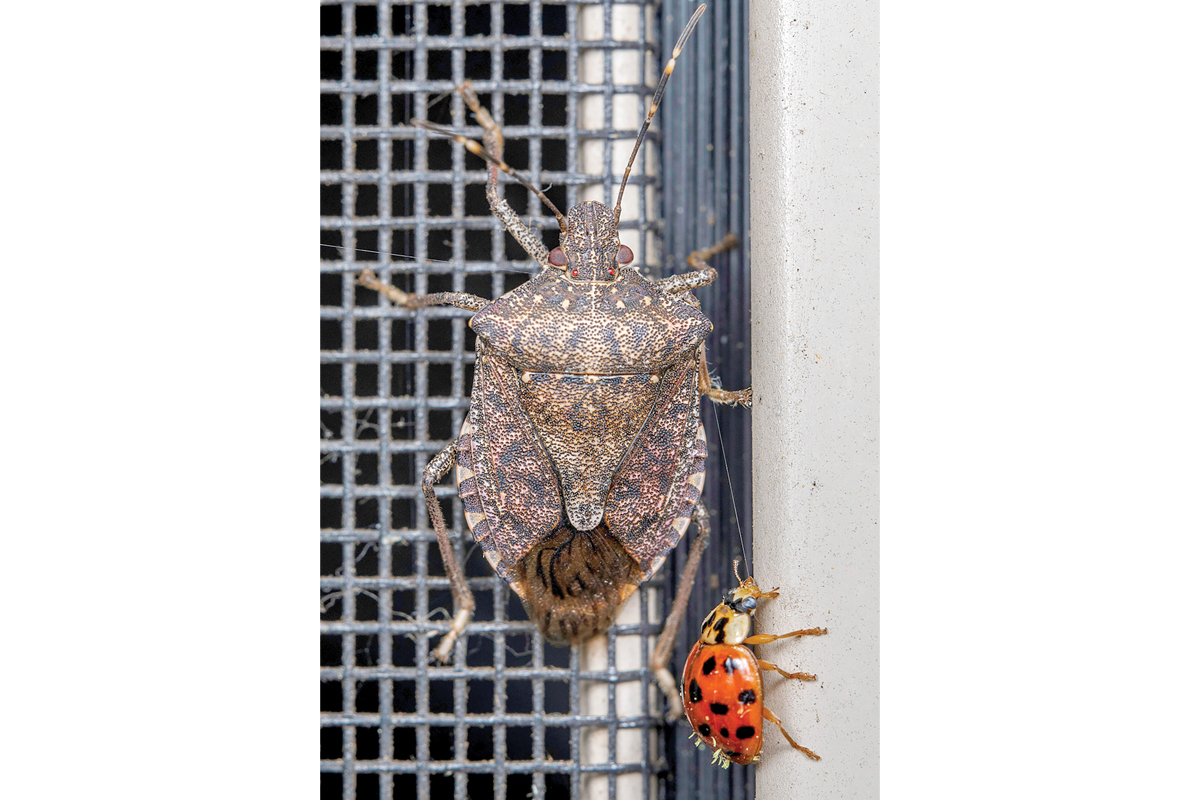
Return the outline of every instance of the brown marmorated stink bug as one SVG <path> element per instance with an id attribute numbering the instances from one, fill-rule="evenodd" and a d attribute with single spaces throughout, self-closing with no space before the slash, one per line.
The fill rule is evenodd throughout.
<path id="1" fill-rule="evenodd" d="M 695 515 L 698 528 L 676 598 L 651 662 L 666 695 L 680 713 L 673 680 L 666 667 L 708 536 L 708 515 L 701 501 L 707 446 L 699 411 L 700 394 L 720 403 L 751 404 L 751 390 L 725 391 L 713 386 L 706 367 L 704 341 L 712 327 L 690 290 L 711 284 L 717 275 L 704 260 L 737 244 L 733 237 L 688 257 L 689 273 L 649 281 L 629 266 L 635 255 L 618 237 L 622 195 L 636 156 L 680 52 L 705 9 L 699 6 L 672 51 L 638 136 L 613 209 L 595 200 L 578 204 L 564 217 L 544 194 L 502 161 L 502 132 L 467 84 L 457 89 L 482 126 L 484 145 L 423 121 L 414 124 L 452 138 L 491 165 L 486 190 L 491 209 L 542 270 L 527 282 L 493 301 L 464 293 L 408 294 L 364 271 L 359 281 L 408 309 L 444 303 L 476 312 L 468 324 L 477 333 L 475 374 L 469 412 L 458 437 L 427 464 L 421 485 L 458 610 L 433 656 L 445 662 L 471 617 L 475 602 L 453 553 L 434 487 L 453 466 L 468 526 L 487 559 L 524 602 L 531 619 L 551 644 L 577 644 L 609 629 L 625 600 L 660 567 Z M 501 170 L 538 195 L 559 220 L 560 245 L 548 251 L 535 231 L 524 225 L 497 189 Z"/>

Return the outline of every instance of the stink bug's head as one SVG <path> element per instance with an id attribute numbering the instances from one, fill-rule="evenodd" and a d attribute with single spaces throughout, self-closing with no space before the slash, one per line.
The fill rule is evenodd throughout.
<path id="1" fill-rule="evenodd" d="M 708 615 L 703 624 L 700 640 L 706 644 L 741 644 L 750 633 L 753 616 L 759 605 L 760 600 L 778 597 L 778 591 L 762 592 L 751 577 L 740 582 L 738 587 L 725 593 L 720 604 Z"/>
<path id="2" fill-rule="evenodd" d="M 567 229 L 562 236 L 560 246 L 551 250 L 549 256 L 551 264 L 564 270 L 565 275 L 572 280 L 596 282 L 611 282 L 616 280 L 621 268 L 633 260 L 632 250 L 620 242 L 617 232 L 617 221 L 612 209 L 597 201 L 587 201 L 574 206 L 567 214 Z"/>

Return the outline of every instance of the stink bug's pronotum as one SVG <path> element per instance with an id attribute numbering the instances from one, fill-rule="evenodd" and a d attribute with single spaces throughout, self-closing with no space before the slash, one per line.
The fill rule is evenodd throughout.
<path id="1" fill-rule="evenodd" d="M 542 269 L 535 277 L 494 301 L 463 293 L 408 294 L 364 271 L 360 281 L 407 309 L 444 303 L 476 312 L 469 323 L 477 335 L 475 372 L 469 412 L 458 437 L 427 464 L 421 484 L 458 610 L 433 656 L 445 662 L 471 617 L 475 603 L 452 551 L 434 486 L 453 467 L 468 526 L 496 572 L 509 582 L 548 641 L 557 644 L 579 643 L 608 629 L 625 600 L 660 567 L 695 515 L 699 531 L 652 663 L 668 697 L 677 705 L 672 681 L 665 669 L 707 538 L 707 515 L 701 502 L 707 444 L 699 413 L 700 394 L 717 402 L 750 405 L 751 390 L 725 391 L 712 385 L 705 361 L 704 339 L 713 328 L 689 290 L 712 283 L 717 275 L 704 259 L 737 243 L 733 237 L 689 256 L 690 273 L 649 281 L 630 266 L 635 254 L 618 237 L 622 197 L 633 163 L 678 57 L 705 7 L 700 5 L 678 39 L 641 127 L 613 208 L 592 200 L 575 206 L 564 216 L 531 182 L 503 163 L 503 133 L 467 84 L 457 89 L 483 129 L 483 144 L 419 120 L 414 124 L 452 138 L 490 164 L 486 192 L 492 211 Z M 525 226 L 497 190 L 501 170 L 535 193 L 554 213 L 561 231 L 560 245 L 548 251 L 536 232 Z"/>
<path id="2" fill-rule="evenodd" d="M 799 630 L 780 635 L 760 634 L 750 635 L 753 615 L 761 601 L 778 597 L 778 591 L 762 592 L 750 576 L 724 595 L 722 601 L 705 619 L 699 641 L 693 647 L 684 666 L 681 691 L 685 713 L 694 730 L 697 747 L 704 743 L 714 750 L 713 761 L 728 769 L 730 763 L 748 764 L 760 761 L 763 738 L 763 719 L 776 724 L 791 746 L 817 761 L 820 757 L 792 739 L 779 720 L 764 704 L 762 670 L 776 671 L 788 678 L 813 681 L 817 676 L 802 672 L 790 673 L 769 662 L 758 659 L 749 646 L 772 642 L 784 638 L 828 633 L 824 628 Z"/>

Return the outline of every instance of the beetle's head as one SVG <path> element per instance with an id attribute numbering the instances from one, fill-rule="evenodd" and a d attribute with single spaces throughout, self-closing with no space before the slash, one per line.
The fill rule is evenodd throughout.
<path id="1" fill-rule="evenodd" d="M 752 578 L 748 578 L 736 588 L 726 592 L 722 599 L 722 604 L 729 607 L 732 612 L 753 615 L 758 606 L 758 598 L 764 596 L 774 596 L 769 593 L 762 593 L 754 582 Z"/>
<path id="2" fill-rule="evenodd" d="M 616 280 L 622 267 L 633 260 L 633 251 L 619 241 L 613 210 L 598 201 L 585 201 L 572 208 L 567 214 L 567 229 L 562 235 L 559 246 L 550 251 L 550 263 L 564 270 L 565 276 L 574 281 L 611 282 Z"/>
<path id="3" fill-rule="evenodd" d="M 762 592 L 750 576 L 736 588 L 730 590 L 723 595 L 721 603 L 708 616 L 702 625 L 701 641 L 707 644 L 739 644 L 749 635 L 753 616 L 760 604 L 759 600 L 778 597 L 778 591 Z"/>

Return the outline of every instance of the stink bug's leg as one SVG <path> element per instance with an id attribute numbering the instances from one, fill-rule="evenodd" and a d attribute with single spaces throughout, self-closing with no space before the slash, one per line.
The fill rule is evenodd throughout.
<path id="1" fill-rule="evenodd" d="M 820 757 L 811 750 L 799 744 L 791 737 L 783 726 L 781 722 L 769 709 L 764 706 L 762 710 L 764 719 L 768 720 L 778 726 L 782 734 L 792 747 L 804 753 L 811 759 L 820 761 Z"/>
<path id="2" fill-rule="evenodd" d="M 665 292 L 675 294 L 706 286 L 712 283 L 716 274 L 714 269 L 707 272 L 692 272 L 669 276 L 653 282 L 656 287 Z"/>
<path id="3" fill-rule="evenodd" d="M 679 628 L 685 615 L 689 598 L 700 565 L 701 557 L 708 543 L 710 530 L 709 516 L 702 500 L 698 499 L 695 506 L 694 517 L 698 530 L 691 546 L 671 611 L 658 638 L 651 662 L 651 667 L 665 696 L 669 699 L 670 707 L 667 718 L 676 719 L 682 716 L 683 709 L 675 679 L 667 667 L 673 651 Z"/>
<path id="4" fill-rule="evenodd" d="M 549 266 L 549 254 L 539 234 L 525 225 L 498 191 L 498 175 L 501 167 L 491 162 L 485 192 L 489 204 L 495 214 L 526 252 L 543 268 Z M 503 134 L 486 108 L 481 105 L 469 82 L 457 87 L 458 92 L 483 129 L 483 141 L 489 154 L 498 162 L 503 163 Z"/>
<path id="5" fill-rule="evenodd" d="M 791 637 L 821 635 L 827 634 L 827 629 L 823 628 L 814 628 L 799 630 L 779 635 L 765 634 L 757 634 L 750 636 L 745 639 L 744 644 L 751 645 L 758 645 L 773 642 L 782 639 Z"/>
<path id="6" fill-rule="evenodd" d="M 707 259 L 718 253 L 737 247 L 741 243 L 735 234 L 730 233 L 719 242 L 711 247 L 694 251 L 687 257 L 687 262 L 694 272 L 670 276 L 655 282 L 656 286 L 666 292 L 677 293 L 709 285 L 716 279 L 717 272 L 707 264 Z"/>
<path id="7" fill-rule="evenodd" d="M 382 283 L 370 269 L 364 269 L 358 280 L 359 284 L 379 292 L 396 304 L 406 308 L 413 309 L 435 305 L 450 305 L 468 310 L 477 311 L 489 305 L 492 301 L 470 294 L 457 292 L 445 292 L 422 295 L 408 293 L 390 284 Z"/>
<path id="8" fill-rule="evenodd" d="M 735 403 L 744 407 L 750 407 L 752 403 L 752 387 L 737 391 L 724 390 L 713 386 L 711 378 L 708 371 L 704 344 L 702 341 L 698 349 L 699 371 L 699 393 L 708 396 L 710 400 L 716 403 L 728 404 Z"/>
<path id="9" fill-rule="evenodd" d="M 693 269 L 701 271 L 711 271 L 715 275 L 715 271 L 706 263 L 708 258 L 718 253 L 733 249 L 740 245 L 740 241 L 735 234 L 729 232 L 721 241 L 710 247 L 693 251 L 687 258 L 687 262 Z"/>
<path id="10" fill-rule="evenodd" d="M 427 465 L 423 473 L 422 486 L 428 511 L 437 539 L 444 566 L 450 581 L 456 611 L 450 631 L 446 633 L 433 653 L 434 657 L 444 663 L 448 661 L 455 641 L 464 631 L 472 615 L 475 605 L 474 599 L 450 544 L 443 515 L 434 491 L 434 485 L 449 472 L 454 463 L 457 450 L 457 440 L 437 454 Z"/>
<path id="11" fill-rule="evenodd" d="M 731 232 L 719 242 L 711 247 L 694 251 L 688 256 L 687 261 L 693 272 L 670 276 L 653 283 L 658 289 L 670 293 L 681 293 L 712 284 L 717 275 L 716 270 L 707 265 L 707 259 L 716 254 L 733 248 L 739 245 L 739 239 Z M 706 395 L 714 402 L 726 404 L 734 403 L 747 407 L 752 405 L 752 387 L 737 391 L 729 391 L 714 387 L 707 366 L 703 343 L 699 349 L 699 393 Z M 698 306 L 694 298 L 686 294 L 684 300 Z"/>
<path id="12" fill-rule="evenodd" d="M 763 669 L 777 672 L 789 679 L 797 679 L 809 681 L 815 681 L 817 676 L 807 673 L 802 672 L 790 673 L 783 670 L 773 663 L 758 659 L 759 666 Z"/>

